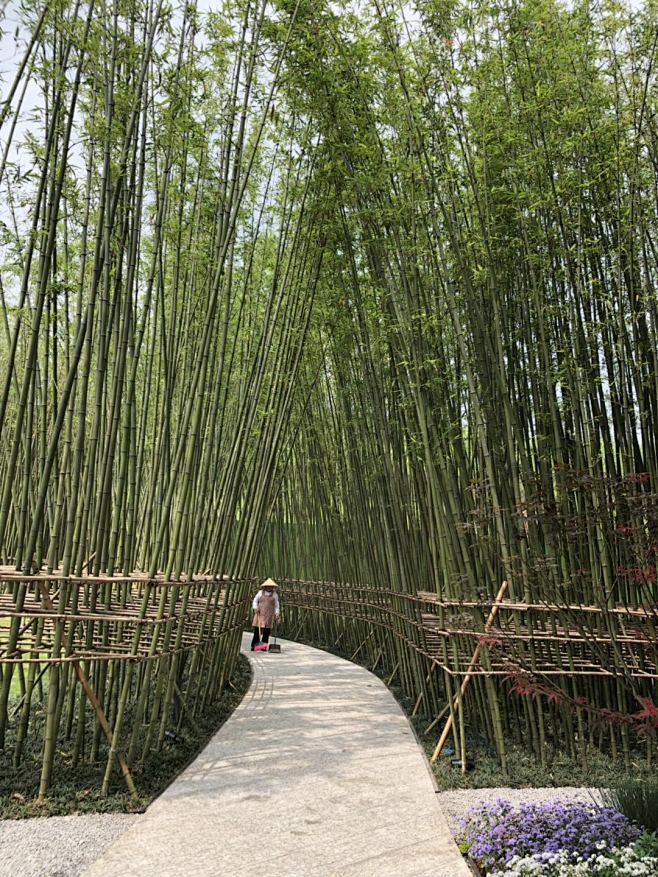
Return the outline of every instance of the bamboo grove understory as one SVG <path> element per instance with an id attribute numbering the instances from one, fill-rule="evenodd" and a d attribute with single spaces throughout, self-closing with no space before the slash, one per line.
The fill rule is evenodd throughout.
<path id="1" fill-rule="evenodd" d="M 658 605 L 658 108 L 656 3 L 450 0 L 224 0 L 165 4 L 162 0 L 12 0 L 1 5 L 0 154 L 0 758 L 20 765 L 25 739 L 42 735 L 40 798 L 50 788 L 58 740 L 70 741 L 74 759 L 104 760 L 104 791 L 115 767 L 130 782 L 131 765 L 204 710 L 231 676 L 255 575 L 282 577 L 287 634 L 347 649 L 395 679 L 438 735 L 445 728 L 463 756 L 468 728 L 481 732 L 505 766 L 505 740 L 518 740 L 543 758 L 551 745 L 583 759 L 590 744 L 628 762 L 636 746 L 654 757 Z"/>
<path id="2" fill-rule="evenodd" d="M 198 576 L 184 582 L 165 582 L 161 578 L 106 576 L 83 577 L 27 576 L 5 569 L 0 572 L 15 592 L 22 586 L 34 586 L 19 612 L 10 591 L 0 597 L 0 617 L 15 618 L 19 625 L 19 649 L 9 652 L 8 642 L 0 637 L 0 666 L 6 679 L 15 665 L 19 673 L 18 696 L 1 718 L 5 757 L 11 755 L 14 767 L 20 766 L 31 726 L 34 734 L 34 702 L 48 693 L 43 736 L 42 766 L 39 797 L 43 799 L 51 783 L 58 737 L 71 741 L 70 763 L 74 768 L 85 758 L 93 763 L 106 756 L 101 791 L 107 795 L 115 767 L 122 775 L 132 796 L 139 794 L 129 767 L 142 762 L 152 747 L 161 748 L 169 735 L 177 735 L 184 721 L 192 721 L 216 698 L 231 675 L 239 651 L 244 621 L 244 583 Z M 10 720 L 16 727 L 10 743 L 4 738 Z M 49 596 L 55 588 L 57 604 Z"/>

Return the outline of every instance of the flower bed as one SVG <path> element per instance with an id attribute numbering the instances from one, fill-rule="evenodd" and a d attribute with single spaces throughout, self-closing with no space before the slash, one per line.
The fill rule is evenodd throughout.
<path id="1" fill-rule="evenodd" d="M 503 799 L 470 810 L 462 821 L 459 837 L 461 851 L 488 877 L 568 877 L 593 874 L 609 877 L 620 875 L 647 877 L 658 875 L 658 840 L 655 835 L 645 833 L 615 808 L 597 806 L 593 803 L 552 801 L 539 804 L 522 804 L 516 808 Z"/>

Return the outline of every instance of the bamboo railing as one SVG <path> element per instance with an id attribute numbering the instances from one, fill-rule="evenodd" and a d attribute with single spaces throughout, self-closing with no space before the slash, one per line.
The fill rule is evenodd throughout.
<path id="1" fill-rule="evenodd" d="M 633 739 L 633 729 L 648 730 L 636 721 L 643 698 L 655 699 L 658 688 L 658 606 L 609 606 L 530 603 L 499 597 L 473 600 L 443 598 L 429 592 L 401 593 L 390 589 L 345 583 L 280 579 L 287 637 L 318 642 L 365 662 L 375 670 L 384 670 L 388 683 L 395 681 L 404 696 L 414 703 L 413 713 L 431 717 L 428 732 L 445 718 L 455 737 L 455 752 L 464 751 L 463 734 L 455 725 L 456 712 L 465 713 L 470 732 L 481 735 L 495 746 L 504 768 L 506 740 L 526 743 L 543 762 L 549 742 L 576 756 L 592 743 L 616 757 L 619 748 L 626 760 L 640 738 Z M 647 734 L 648 758 L 654 745 Z"/>
<path id="2" fill-rule="evenodd" d="M 511 661 L 528 671 L 556 676 L 589 675 L 618 676 L 611 658 L 613 653 L 621 652 L 626 662 L 625 673 L 633 678 L 658 679 L 658 642 L 656 638 L 658 607 L 637 608 L 528 604 L 509 599 L 496 603 L 494 599 L 476 601 L 444 599 L 428 592 L 408 594 L 361 585 L 284 580 L 287 617 L 292 614 L 299 626 L 297 636 L 306 629 L 305 612 L 321 613 L 379 628 L 420 654 L 452 676 L 461 677 L 469 673 L 476 675 L 509 675 Z M 471 655 L 485 633 L 480 620 L 494 605 L 498 605 L 498 617 L 485 643 L 491 655 L 491 666 L 470 668 Z M 446 660 L 446 642 L 457 645 L 457 660 Z M 569 614 L 571 620 L 567 626 L 554 620 L 557 612 Z M 605 620 L 610 623 L 594 631 Z M 296 623 L 289 619 L 288 630 Z"/>
<path id="3" fill-rule="evenodd" d="M 3 566 L 0 571 L 0 681 L 3 697 L 0 706 L 1 759 L 12 759 L 15 767 L 21 764 L 28 736 L 44 736 L 40 797 L 44 797 L 50 785 L 58 740 L 71 740 L 73 765 L 83 759 L 96 762 L 101 756 L 101 739 L 108 738 L 103 793 L 107 793 L 115 761 L 133 795 L 137 794 L 129 767 L 144 758 L 151 748 L 161 748 L 167 735 L 179 732 L 183 721 L 202 714 L 219 694 L 233 671 L 246 618 L 249 582 L 206 576 L 167 582 L 161 575 L 101 576 L 25 575 Z M 37 703 L 45 709 L 45 725 L 34 716 Z"/>
<path id="4" fill-rule="evenodd" d="M 561 742 L 568 750 L 588 742 L 629 755 L 634 744 L 631 724 L 619 718 L 632 715 L 634 698 L 654 697 L 658 680 L 657 607 L 532 604 L 505 598 L 504 584 L 495 598 L 471 600 L 448 599 L 429 592 L 401 593 L 391 589 L 347 583 L 280 579 L 284 636 L 326 645 L 377 670 L 415 704 L 412 713 L 432 719 L 426 730 L 442 725 L 436 757 L 451 733 L 466 764 L 466 734 L 477 730 L 493 743 L 505 767 L 507 740 L 527 737 L 540 759 L 547 741 Z M 28 575 L 0 566 L 0 730 L 4 747 L 0 757 L 20 766 L 29 737 L 42 741 L 41 799 L 51 785 L 58 742 L 70 741 L 73 762 L 106 760 L 102 790 L 106 793 L 116 766 L 132 794 L 137 794 L 130 770 L 187 720 L 192 721 L 212 704 L 232 672 L 248 613 L 255 580 L 200 576 L 175 582 L 134 572 L 131 576 Z M 532 694 L 525 701 L 513 693 Z"/>

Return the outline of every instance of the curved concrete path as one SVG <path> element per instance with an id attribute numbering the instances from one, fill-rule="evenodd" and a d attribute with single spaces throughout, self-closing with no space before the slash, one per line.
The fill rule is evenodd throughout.
<path id="1" fill-rule="evenodd" d="M 457 849 L 438 804 L 428 766 L 404 714 L 381 681 L 362 668 L 324 652 L 284 640 L 282 654 L 250 654 L 255 678 L 241 705 L 192 764 L 124 835 L 85 873 L 87 877 L 246 877 L 266 874 L 279 877 L 464 877 L 471 874 Z"/>

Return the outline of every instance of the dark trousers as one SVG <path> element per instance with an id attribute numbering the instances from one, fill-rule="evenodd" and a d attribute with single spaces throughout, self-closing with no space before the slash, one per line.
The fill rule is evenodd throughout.
<path id="1" fill-rule="evenodd" d="M 270 630 L 272 630 L 268 627 L 260 628 L 260 633 L 263 635 L 259 637 L 259 627 L 254 625 L 253 630 L 254 631 L 251 646 L 251 650 L 254 650 L 255 646 L 259 645 L 261 643 L 267 644 L 269 640 Z"/>

